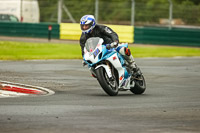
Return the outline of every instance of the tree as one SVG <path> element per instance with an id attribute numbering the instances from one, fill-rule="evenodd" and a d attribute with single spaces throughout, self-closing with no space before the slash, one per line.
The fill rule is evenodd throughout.
<path id="1" fill-rule="evenodd" d="M 123 24 L 130 24 L 131 18 L 131 0 L 99 0 L 99 19 L 98 19 L 100 23 Z M 136 22 L 153 24 L 154 23 L 158 24 L 160 18 L 168 18 L 169 16 L 169 4 L 168 0 L 135 0 L 135 9 L 136 13 L 135 16 L 135 20 Z M 173 16 L 175 18 L 179 18 L 183 20 L 187 23 L 190 24 L 199 24 L 200 18 L 200 0 L 172 0 L 174 5 Z M 83 15 L 88 14 L 93 14 L 94 16 L 95 8 L 95 0 L 63 0 L 63 2 L 70 12 L 77 23 Z M 39 1 L 40 11 L 40 18 L 41 22 L 57 22 L 57 6 L 58 0 L 37 0 Z M 63 22 L 70 22 L 68 17 L 63 10 L 63 19 L 62 17 Z"/>

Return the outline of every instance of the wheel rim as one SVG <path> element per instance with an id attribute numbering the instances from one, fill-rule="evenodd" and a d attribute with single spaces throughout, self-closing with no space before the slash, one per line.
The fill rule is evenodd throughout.
<path id="1" fill-rule="evenodd" d="M 144 87 L 145 87 L 144 77 L 141 75 L 141 79 L 143 80 L 137 80 L 136 78 L 135 82 L 137 82 L 139 86 Z"/>
<path id="2" fill-rule="evenodd" d="M 108 84 L 110 86 L 112 90 L 117 91 L 118 89 L 117 84 L 115 79 L 112 81 L 110 80 L 107 74 L 108 73 L 105 73 L 105 77 Z"/>

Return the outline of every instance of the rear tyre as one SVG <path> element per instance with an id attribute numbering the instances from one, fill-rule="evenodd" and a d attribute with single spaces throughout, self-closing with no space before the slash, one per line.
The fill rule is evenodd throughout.
<path id="1" fill-rule="evenodd" d="M 135 85 L 134 87 L 131 87 L 130 91 L 135 94 L 138 95 L 143 94 L 146 89 L 146 83 L 143 75 L 142 75 L 139 77 L 134 79 Z"/>
<path id="2" fill-rule="evenodd" d="M 118 93 L 118 86 L 115 78 L 109 79 L 109 78 L 104 68 L 102 67 L 101 67 L 97 69 L 96 72 L 97 79 L 100 85 L 107 94 L 111 96 L 116 96 Z"/>

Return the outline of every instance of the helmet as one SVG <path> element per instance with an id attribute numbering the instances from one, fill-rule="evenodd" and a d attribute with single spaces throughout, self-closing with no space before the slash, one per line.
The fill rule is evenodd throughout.
<path id="1" fill-rule="evenodd" d="M 92 31 L 92 30 L 95 26 L 96 25 L 94 16 L 92 15 L 84 15 L 80 20 L 80 24 L 82 32 L 86 34 Z M 83 29 L 84 24 L 85 25 L 86 25 L 90 26 L 86 29 Z"/>

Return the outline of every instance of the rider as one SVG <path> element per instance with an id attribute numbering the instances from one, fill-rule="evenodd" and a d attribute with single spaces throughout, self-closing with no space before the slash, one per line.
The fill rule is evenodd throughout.
<path id="1" fill-rule="evenodd" d="M 106 46 L 107 49 L 114 48 L 116 48 L 116 51 L 122 55 L 129 64 L 129 66 L 128 67 L 138 74 L 142 74 L 141 73 L 135 62 L 133 57 L 131 54 L 131 53 L 130 49 L 126 48 L 127 47 L 118 46 L 119 41 L 118 36 L 112 29 L 106 26 L 102 25 L 96 24 L 95 19 L 93 15 L 84 15 L 80 20 L 80 24 L 82 32 L 82 34 L 80 40 L 80 44 L 82 52 L 82 57 L 84 53 L 84 47 L 87 39 L 91 37 L 98 37 L 103 38 L 104 42 L 104 44 L 108 44 Z"/>

